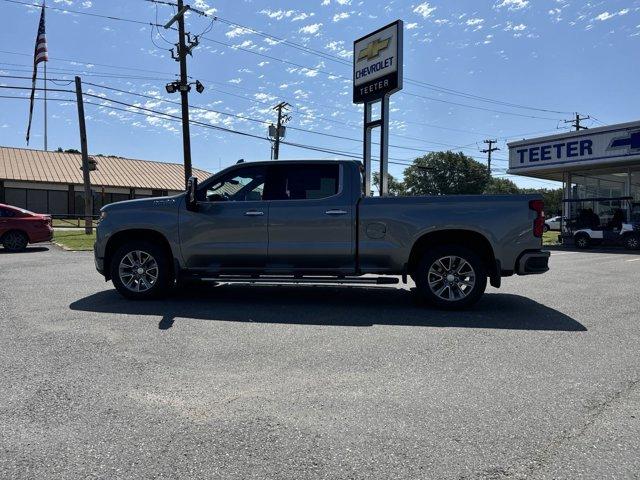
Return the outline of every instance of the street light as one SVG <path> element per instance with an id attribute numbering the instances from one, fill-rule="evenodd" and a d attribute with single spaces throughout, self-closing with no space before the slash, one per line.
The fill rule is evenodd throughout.
<path id="1" fill-rule="evenodd" d="M 178 82 L 171 82 L 173 83 L 169 83 L 165 86 L 167 93 L 171 94 L 174 93 L 178 90 Z"/>

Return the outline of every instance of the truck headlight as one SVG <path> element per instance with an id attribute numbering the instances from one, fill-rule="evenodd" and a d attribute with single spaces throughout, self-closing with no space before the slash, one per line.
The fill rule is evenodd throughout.
<path id="1" fill-rule="evenodd" d="M 105 211 L 101 211 L 100 213 L 99 222 L 103 221 L 107 216 L 107 212 Z"/>

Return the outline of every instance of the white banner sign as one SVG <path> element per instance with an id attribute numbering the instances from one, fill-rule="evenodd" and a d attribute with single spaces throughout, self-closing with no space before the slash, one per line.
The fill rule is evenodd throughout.
<path id="1" fill-rule="evenodd" d="M 546 167 L 556 168 L 569 164 L 607 163 L 640 159 L 640 122 L 633 122 L 586 130 L 563 135 L 557 135 L 509 143 L 509 171 L 514 173 L 530 169 L 540 170 Z"/>

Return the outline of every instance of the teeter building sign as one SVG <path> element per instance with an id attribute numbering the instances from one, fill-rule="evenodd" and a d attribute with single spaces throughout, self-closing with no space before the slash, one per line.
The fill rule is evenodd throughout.
<path id="1" fill-rule="evenodd" d="M 385 94 L 389 94 L 402 90 L 402 46 L 403 22 L 398 20 L 359 39 L 354 42 L 353 103 L 363 103 L 381 99 Z"/>

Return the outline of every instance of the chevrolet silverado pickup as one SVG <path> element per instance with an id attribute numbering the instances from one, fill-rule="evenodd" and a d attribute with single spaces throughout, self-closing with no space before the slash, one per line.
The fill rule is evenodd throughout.
<path id="1" fill-rule="evenodd" d="M 194 280 L 230 283 L 397 284 L 410 278 L 415 282 L 417 293 L 436 306 L 449 309 L 463 308 L 473 304 L 483 295 L 488 281 L 499 288 L 502 277 L 545 273 L 548 269 L 549 252 L 542 250 L 542 235 L 544 227 L 543 203 L 539 195 L 474 195 L 399 197 L 367 197 L 363 195 L 361 163 L 354 161 L 287 160 L 236 164 L 201 182 L 191 178 L 186 192 L 175 196 L 117 202 L 103 207 L 94 249 L 96 268 L 125 297 L 136 299 L 157 297 L 184 281 Z"/>

